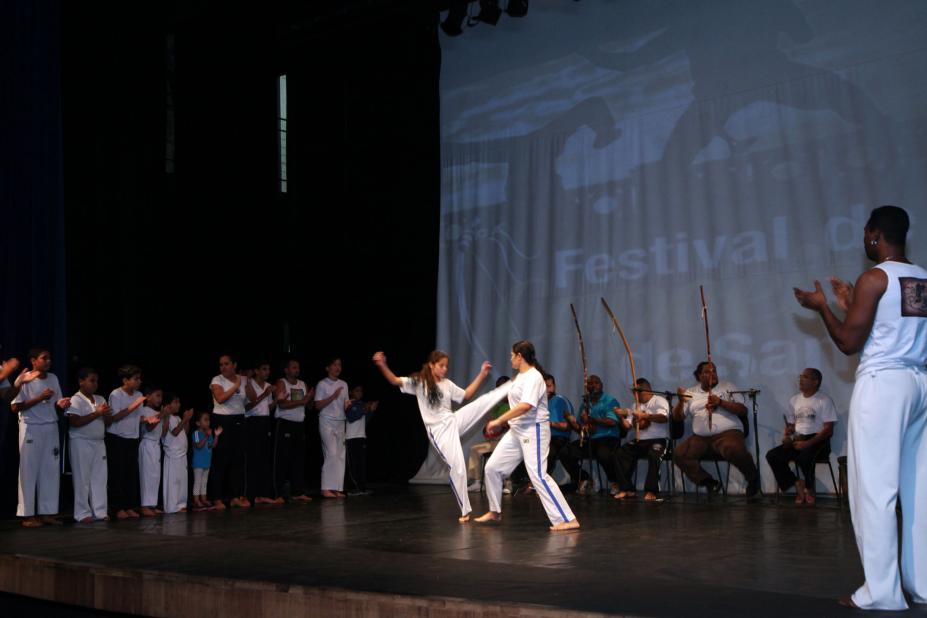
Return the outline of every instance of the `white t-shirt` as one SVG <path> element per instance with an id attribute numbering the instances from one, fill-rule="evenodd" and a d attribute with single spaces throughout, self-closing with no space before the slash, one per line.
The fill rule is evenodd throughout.
<path id="1" fill-rule="evenodd" d="M 465 391 L 450 380 L 446 378 L 436 384 L 441 395 L 440 399 L 435 405 L 431 405 L 428 400 L 427 384 L 422 380 L 416 382 L 407 376 L 399 378 L 402 383 L 399 387 L 400 392 L 416 396 L 421 416 L 426 427 L 439 424 L 451 418 L 453 414 L 451 407 L 452 401 L 458 403 L 463 401 Z"/>
<path id="2" fill-rule="evenodd" d="M 786 416 L 789 424 L 794 424 L 796 433 L 803 435 L 816 434 L 822 430 L 824 422 L 837 422 L 838 418 L 835 404 L 829 396 L 818 391 L 810 397 L 805 397 L 801 392 L 791 398 Z"/>
<path id="3" fill-rule="evenodd" d="M 273 385 L 268 382 L 265 382 L 263 389 L 253 378 L 248 378 L 251 386 L 257 397 L 260 397 L 266 390 L 270 389 L 271 393 L 251 408 L 246 411 L 246 417 L 266 417 L 270 415 L 270 405 L 274 398 Z"/>
<path id="4" fill-rule="evenodd" d="M 513 381 L 508 394 L 508 399 L 510 410 L 520 403 L 527 403 L 531 405 L 531 409 L 524 414 L 507 422 L 511 428 L 527 429 L 536 423 L 547 423 L 549 419 L 546 390 L 546 386 L 542 374 L 533 367 L 527 371 L 518 373 Z"/>
<path id="5" fill-rule="evenodd" d="M 243 377 L 236 392 L 223 403 L 219 403 L 213 396 L 214 407 L 213 414 L 225 416 L 245 414 L 245 403 L 247 400 L 245 392 L 245 382 Z M 234 382 L 226 378 L 220 374 L 212 379 L 210 386 L 215 385 L 219 385 L 223 391 L 227 391 L 233 386 Z"/>
<path id="6" fill-rule="evenodd" d="M 58 420 L 55 405 L 58 400 L 63 398 L 57 377 L 51 373 L 47 373 L 45 378 L 35 378 L 30 382 L 23 384 L 13 403 L 23 403 L 40 395 L 47 388 L 53 390 L 53 395 L 47 400 L 38 403 L 27 410 L 19 413 L 20 420 L 27 424 L 44 424 L 57 423 Z"/>
<path id="7" fill-rule="evenodd" d="M 159 412 L 147 406 L 141 406 L 139 417 L 139 432 L 142 439 L 156 441 L 160 439 L 161 435 L 161 424 L 160 422 L 151 427 L 150 431 L 147 429 L 149 428 L 148 423 L 141 420 L 144 417 L 158 416 Z"/>
<path id="8" fill-rule="evenodd" d="M 284 388 L 287 394 L 286 401 L 296 401 L 304 398 L 308 391 L 306 384 L 301 380 L 297 379 L 295 384 L 290 384 L 284 377 L 283 382 Z M 285 409 L 278 404 L 278 408 L 276 414 L 276 418 L 294 422 L 303 422 L 305 418 L 305 406 L 301 406 Z"/>
<path id="9" fill-rule="evenodd" d="M 66 412 L 67 415 L 80 416 L 87 416 L 93 413 L 96 407 L 103 404 L 105 401 L 100 395 L 94 395 L 92 400 L 87 397 L 79 391 L 71 397 L 70 406 Z M 103 440 L 105 436 L 105 424 L 103 417 L 99 417 L 81 427 L 69 426 L 69 439 Z"/>
<path id="10" fill-rule="evenodd" d="M 176 415 L 171 415 L 168 420 L 168 430 L 162 438 L 165 456 L 175 459 L 185 457 L 187 452 L 187 435 L 185 430 L 180 431 L 176 436 L 171 433 L 177 426 L 181 424 L 181 419 Z"/>
<path id="11" fill-rule="evenodd" d="M 366 425 L 366 411 L 363 416 L 354 422 L 346 422 L 346 428 L 345 439 L 367 438 L 365 429 Z"/>
<path id="12" fill-rule="evenodd" d="M 315 389 L 315 401 L 320 401 L 326 399 L 332 395 L 340 385 L 341 390 L 338 396 L 320 411 L 320 417 L 330 420 L 341 421 L 345 420 L 345 415 L 344 404 L 348 397 L 348 386 L 343 380 L 332 380 L 326 377 L 319 382 Z"/>
<path id="13" fill-rule="evenodd" d="M 743 432 L 743 424 L 738 416 L 719 407 L 715 408 L 712 415 L 712 429 L 708 429 L 708 413 L 706 406 L 708 399 L 708 393 L 699 384 L 686 390 L 686 394 L 692 397 L 685 400 L 684 409 L 685 414 L 692 416 L 692 429 L 694 434 L 701 436 L 713 436 L 732 429 Z M 739 390 L 730 382 L 720 382 L 710 390 L 713 394 L 724 400 L 732 400 L 728 392 Z"/>
<path id="14" fill-rule="evenodd" d="M 659 423 L 651 422 L 647 428 L 640 430 L 639 435 L 639 440 L 662 439 L 667 439 L 669 436 L 669 423 L 665 422 Z M 669 405 L 666 399 L 657 395 L 653 395 L 647 403 L 641 405 L 641 411 L 650 414 L 658 414 L 668 418 L 670 411 Z"/>
<path id="15" fill-rule="evenodd" d="M 140 420 L 143 406 L 140 406 L 131 413 L 119 420 L 112 423 L 107 427 L 106 432 L 127 439 L 138 439 L 140 434 L 139 429 Z M 117 388 L 112 391 L 109 398 L 109 404 L 112 409 L 114 415 L 119 412 L 128 408 L 136 400 L 142 396 L 141 392 L 135 391 L 129 395 L 121 388 Z"/>
<path id="16" fill-rule="evenodd" d="M 927 270 L 915 265 L 889 261 L 872 267 L 881 270 L 887 275 L 887 288 L 878 303 L 870 334 L 862 349 L 856 375 L 859 376 L 868 371 L 910 367 L 923 368 L 927 362 Z"/>

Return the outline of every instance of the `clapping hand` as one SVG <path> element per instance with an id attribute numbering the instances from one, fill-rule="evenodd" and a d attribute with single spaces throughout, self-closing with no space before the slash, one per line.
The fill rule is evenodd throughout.
<path id="1" fill-rule="evenodd" d="M 835 296 L 835 300 L 838 307 L 846 313 L 850 305 L 852 304 L 854 296 L 854 286 L 852 284 L 833 276 L 830 279 L 832 290 Z"/>

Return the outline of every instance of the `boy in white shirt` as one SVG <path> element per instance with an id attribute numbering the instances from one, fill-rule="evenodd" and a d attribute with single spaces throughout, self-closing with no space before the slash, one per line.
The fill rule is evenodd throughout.
<path id="1" fill-rule="evenodd" d="M 132 364 L 119 367 L 118 374 L 122 385 L 110 393 L 109 404 L 114 413 L 105 419 L 107 424 L 106 442 L 109 492 L 109 505 L 116 510 L 116 518 L 120 520 L 139 517 L 139 513 L 134 509 L 140 505 L 138 459 L 141 408 L 146 400 L 139 390 L 141 383 L 141 369 Z"/>
<path id="2" fill-rule="evenodd" d="M 74 491 L 74 520 L 81 523 L 90 523 L 96 520 L 109 520 L 107 512 L 107 483 L 106 450 L 104 441 L 105 431 L 105 418 L 113 412 L 104 398 L 95 394 L 98 387 L 98 372 L 89 368 L 82 368 L 77 375 L 80 390 L 70 399 L 70 406 L 66 412 L 69 422 L 70 459 Z"/>
<path id="3" fill-rule="evenodd" d="M 63 398 L 57 377 L 49 372 L 52 362 L 50 351 L 43 348 L 33 348 L 28 355 L 32 370 L 17 377 L 15 383 L 21 389 L 11 404 L 11 410 L 19 415 L 20 470 L 19 475 L 19 495 L 17 516 L 23 517 L 22 523 L 23 527 L 37 527 L 47 524 L 61 524 L 54 516 L 59 511 L 60 465 L 60 441 L 57 410 L 70 408 L 70 398 Z"/>
<path id="4" fill-rule="evenodd" d="M 163 393 L 161 389 L 156 387 L 147 387 L 146 392 L 146 404 L 140 409 L 140 428 L 139 455 L 138 459 L 141 507 L 140 514 L 146 517 L 156 516 L 162 512 L 157 506 L 161 481 L 161 439 L 163 418 L 160 410 L 162 405 Z"/>
<path id="5" fill-rule="evenodd" d="M 162 423 L 162 442 L 164 449 L 163 472 L 163 503 L 165 513 L 186 512 L 188 500 L 188 484 L 187 461 L 188 439 L 187 430 L 193 414 L 193 409 L 189 409 L 184 412 L 182 418 L 178 416 L 181 407 L 179 398 L 172 394 L 165 394 L 162 412 L 166 422 Z"/>

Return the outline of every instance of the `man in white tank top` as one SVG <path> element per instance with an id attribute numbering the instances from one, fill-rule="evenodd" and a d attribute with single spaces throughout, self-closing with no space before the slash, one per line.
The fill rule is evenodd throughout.
<path id="1" fill-rule="evenodd" d="M 866 581 L 851 597 L 840 599 L 841 604 L 864 609 L 906 610 L 903 588 L 915 603 L 927 603 L 927 490 L 927 370 L 927 270 L 909 262 L 905 256 L 905 241 L 910 224 L 906 211 L 890 205 L 873 210 L 864 232 L 865 254 L 877 265 L 861 274 L 854 286 L 832 277 L 831 282 L 838 306 L 847 313 L 841 322 L 830 309 L 820 283 L 815 280 L 815 291 L 793 290 L 800 305 L 820 313 L 831 339 L 845 355 L 861 352 L 849 413 L 848 473 L 851 514 Z M 902 513 L 901 572 L 898 568 L 896 502 L 900 496 Z"/>

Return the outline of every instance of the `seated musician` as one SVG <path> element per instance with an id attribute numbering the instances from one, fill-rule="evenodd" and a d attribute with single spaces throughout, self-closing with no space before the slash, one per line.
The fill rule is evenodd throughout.
<path id="1" fill-rule="evenodd" d="M 669 434 L 669 404 L 665 398 L 654 394 L 648 380 L 640 378 L 635 382 L 640 405 L 638 410 L 630 409 L 628 414 L 622 421 L 626 429 L 631 430 L 635 422 L 639 427 L 632 441 L 627 442 L 619 448 L 616 454 L 618 461 L 618 483 L 620 491 L 614 497 L 619 500 L 636 496 L 636 488 L 631 482 L 632 472 L 639 458 L 647 457 L 648 463 L 648 471 L 644 487 L 645 491 L 645 501 L 656 501 L 659 493 L 659 473 Z"/>
<path id="2" fill-rule="evenodd" d="M 672 410 L 674 420 L 681 421 L 688 415 L 692 417 L 692 435 L 674 448 L 674 462 L 693 483 L 707 488 L 710 493 L 715 493 L 721 488 L 720 481 L 713 478 L 701 465 L 701 460 L 709 453 L 714 452 L 741 471 L 748 484 L 746 491 L 747 498 L 755 496 L 759 490 L 759 474 L 755 463 L 746 446 L 741 417 L 748 415 L 745 404 L 722 397 L 729 397 L 728 392 L 739 390 L 730 382 L 719 382 L 715 365 L 707 361 L 702 361 L 693 373 L 699 384 L 688 389 L 678 388 L 680 399 Z"/>
<path id="3" fill-rule="evenodd" d="M 767 452 L 766 458 L 776 478 L 780 490 L 784 492 L 794 485 L 796 489 L 795 503 L 813 505 L 815 501 L 814 467 L 817 456 L 823 450 L 829 453 L 829 440 L 833 433 L 834 426 L 837 421 L 837 412 L 833 400 L 827 395 L 819 392 L 822 380 L 822 373 L 816 368 L 805 368 L 799 376 L 799 393 L 791 398 L 788 411 L 785 416 L 786 424 L 782 445 L 776 447 Z M 796 461 L 805 480 L 796 477 L 789 465 L 791 461 Z"/>
<path id="4" fill-rule="evenodd" d="M 589 434 L 588 444 L 581 444 L 584 440 L 575 441 L 561 450 L 560 460 L 572 478 L 579 481 L 579 493 L 586 493 L 587 480 L 581 476 L 580 460 L 592 458 L 597 461 L 604 469 L 613 491 L 617 493 L 617 461 L 615 457 L 624 429 L 616 412 L 620 407 L 617 400 L 603 390 L 604 385 L 600 377 L 592 374 L 587 380 L 588 399 L 583 404 L 579 422 L 572 416 L 567 417 L 572 429 Z"/>

